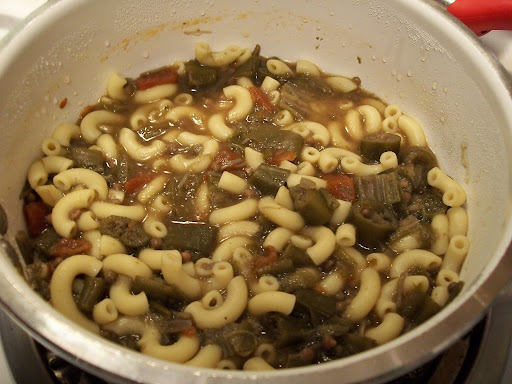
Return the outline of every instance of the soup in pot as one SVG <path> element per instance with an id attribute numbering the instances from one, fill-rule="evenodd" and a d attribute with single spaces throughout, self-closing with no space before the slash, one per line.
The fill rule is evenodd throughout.
<path id="1" fill-rule="evenodd" d="M 105 95 L 84 110 L 74 123 L 61 123 L 42 144 L 43 156 L 30 166 L 23 196 L 27 231 L 17 237 L 27 263 L 25 274 L 30 285 L 63 314 L 81 326 L 112 341 L 154 357 L 200 367 L 257 370 L 296 367 L 342 358 L 390 341 L 434 315 L 455 297 L 463 285 L 458 275 L 468 250 L 466 196 L 461 187 L 440 169 L 421 126 L 396 104 L 389 104 L 362 88 L 359 79 L 325 73 L 309 60 L 290 62 L 261 55 L 259 45 L 252 49 L 229 46 L 223 51 L 212 51 L 208 43 L 197 44 L 195 58 L 144 73 L 133 79 L 114 72 L 109 78 Z"/>

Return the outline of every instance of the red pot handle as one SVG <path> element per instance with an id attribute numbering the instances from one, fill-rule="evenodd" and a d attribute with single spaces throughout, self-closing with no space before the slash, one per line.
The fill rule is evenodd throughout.
<path id="1" fill-rule="evenodd" d="M 512 30 L 512 0 L 456 0 L 446 8 L 449 12 L 460 20 L 474 32 L 480 36 L 492 30 Z"/>

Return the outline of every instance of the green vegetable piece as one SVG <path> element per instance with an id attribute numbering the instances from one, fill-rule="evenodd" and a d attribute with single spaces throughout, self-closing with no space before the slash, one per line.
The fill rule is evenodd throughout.
<path id="1" fill-rule="evenodd" d="M 398 155 L 400 149 L 401 139 L 399 135 L 383 132 L 377 132 L 364 137 L 361 141 L 360 146 L 360 152 L 364 159 L 371 161 L 378 162 L 383 152 L 391 151 Z"/>
<path id="2" fill-rule="evenodd" d="M 325 188 L 320 188 L 319 191 L 326 201 L 327 205 L 328 206 L 330 210 L 334 210 L 339 207 L 340 204 L 330 191 Z"/>
<path id="3" fill-rule="evenodd" d="M 311 362 L 305 360 L 303 355 L 299 352 L 295 353 L 289 353 L 286 357 L 286 361 L 284 365 L 284 367 L 289 368 L 299 367 L 311 364 Z"/>
<path id="4" fill-rule="evenodd" d="M 356 354 L 372 348 L 376 347 L 377 345 L 375 341 L 366 337 L 355 334 L 349 333 L 342 336 L 343 341 L 343 345 L 347 351 L 349 355 Z"/>
<path id="5" fill-rule="evenodd" d="M 455 299 L 462 290 L 464 286 L 464 282 L 463 281 L 459 281 L 457 282 L 453 282 L 448 285 L 449 298 L 447 303 L 448 303 Z"/>
<path id="6" fill-rule="evenodd" d="M 128 157 L 126 153 L 120 150 L 119 155 L 117 160 L 116 165 L 106 168 L 103 175 L 105 179 L 109 185 L 117 184 L 124 185 L 128 179 L 128 175 L 130 174 L 130 170 L 132 162 Z"/>
<path id="7" fill-rule="evenodd" d="M 185 65 L 188 76 L 188 84 L 190 88 L 202 87 L 214 84 L 217 80 L 217 72 L 215 68 L 204 66 L 195 60 L 186 62 Z"/>
<path id="8" fill-rule="evenodd" d="M 317 332 L 321 335 L 328 335 L 336 337 L 339 337 L 349 332 L 352 328 L 353 324 L 350 320 L 339 315 L 334 315 L 328 319 L 320 325 L 316 327 Z"/>
<path id="9" fill-rule="evenodd" d="M 298 74 L 298 75 L 289 81 L 298 87 L 302 90 L 306 92 L 311 96 L 318 98 L 333 95 L 334 91 L 332 87 L 321 77 L 310 76 L 302 74 Z"/>
<path id="10" fill-rule="evenodd" d="M 261 163 L 258 167 L 251 175 L 248 180 L 250 184 L 254 186 L 263 195 L 270 195 L 275 196 L 279 188 L 285 184 L 290 172 L 289 170 L 266 164 L 267 163 Z"/>
<path id="11" fill-rule="evenodd" d="M 374 246 L 378 244 L 378 242 L 383 240 L 398 227 L 398 223 L 394 213 L 389 207 L 382 203 L 376 201 L 366 200 L 361 201 L 356 201 L 351 208 L 351 222 L 355 225 L 359 240 L 363 246 Z"/>
<path id="12" fill-rule="evenodd" d="M 241 77 L 246 77 L 250 78 L 254 80 L 256 77 L 257 72 L 260 65 L 261 60 L 261 56 L 255 56 L 253 55 L 247 60 L 237 68 L 233 74 L 233 78 L 237 79 Z"/>
<path id="13" fill-rule="evenodd" d="M 180 300 L 182 297 L 181 293 L 174 288 L 168 284 L 161 278 L 156 277 L 152 278 L 142 276 L 138 275 L 132 283 L 132 289 L 135 295 L 144 291 L 148 298 L 165 302 L 169 300 L 174 301 Z"/>
<path id="14" fill-rule="evenodd" d="M 241 329 L 237 329 L 230 332 L 226 332 L 225 338 L 230 344 L 233 351 L 235 355 L 242 357 L 247 357 L 251 355 L 255 350 L 257 346 L 257 339 L 253 332 Z"/>
<path id="15" fill-rule="evenodd" d="M 108 286 L 104 278 L 98 277 L 93 277 L 85 276 L 83 286 L 80 292 L 78 297 L 77 304 L 78 308 L 82 311 L 90 313 L 93 309 L 96 304 L 104 298 L 107 291 Z"/>
<path id="16" fill-rule="evenodd" d="M 51 296 L 49 287 L 50 279 L 45 279 L 41 277 L 48 271 L 46 263 L 39 259 L 36 259 L 33 263 L 27 264 L 24 270 L 27 282 L 31 287 L 33 289 L 41 295 L 45 300 L 49 301 L 51 300 Z"/>
<path id="17" fill-rule="evenodd" d="M 159 323 L 162 333 L 167 334 L 173 334 L 192 329 L 194 327 L 193 323 L 191 319 L 183 318 L 164 318 Z"/>
<path id="18" fill-rule="evenodd" d="M 150 242 L 150 237 L 144 230 L 141 223 L 137 222 L 131 222 L 127 231 L 120 236 L 120 240 L 123 244 L 129 248 L 141 248 L 146 246 Z"/>
<path id="19" fill-rule="evenodd" d="M 166 236 L 162 240 L 162 249 L 176 249 L 180 251 L 192 251 L 204 254 L 211 254 L 215 248 L 217 238 L 218 228 L 204 223 L 189 222 L 185 223 L 177 222 L 173 222 L 167 226 L 168 232 Z"/>
<path id="20" fill-rule="evenodd" d="M 111 236 L 119 240 L 128 248 L 140 248 L 145 246 L 149 243 L 150 237 L 144 230 L 141 223 L 137 222 L 125 217 L 115 216 L 113 215 L 101 220 L 98 228 L 101 234 Z"/>
<path id="21" fill-rule="evenodd" d="M 306 267 L 311 266 L 315 266 L 311 258 L 304 249 L 299 248 L 290 243 L 286 247 L 281 256 L 282 260 L 283 259 L 291 260 L 294 268 Z"/>
<path id="22" fill-rule="evenodd" d="M 289 189 L 294 204 L 295 210 L 304 218 L 307 224 L 312 225 L 322 225 L 328 222 L 332 215 L 332 210 L 330 209 L 326 200 L 320 191 L 314 188 L 306 188 L 299 186 L 295 186 Z"/>
<path id="23" fill-rule="evenodd" d="M 278 279 L 280 284 L 280 290 L 288 293 L 292 293 L 300 289 L 305 288 L 312 288 L 321 279 L 321 275 L 319 271 L 315 269 L 311 268 L 298 268 L 295 272 L 289 273 L 282 277 Z"/>
<path id="24" fill-rule="evenodd" d="M 50 247 L 57 243 L 61 238 L 53 228 L 48 228 L 35 238 L 31 242 L 33 249 L 43 253 L 48 256 Z"/>
<path id="25" fill-rule="evenodd" d="M 407 207 L 408 212 L 414 215 L 420 219 L 426 219 L 431 221 L 434 216 L 439 213 L 445 213 L 448 208 L 442 201 L 442 197 L 443 195 L 441 191 L 435 188 L 428 187 L 421 193 L 415 193 L 412 197 L 411 201 Z"/>
<path id="26" fill-rule="evenodd" d="M 167 317 L 171 317 L 173 313 L 172 314 L 172 310 L 167 307 L 167 304 L 162 303 L 161 301 L 155 300 L 148 298 L 148 302 L 150 307 L 150 310 L 163 316 Z"/>
<path id="27" fill-rule="evenodd" d="M 296 307 L 301 306 L 306 309 L 313 325 L 316 326 L 322 323 L 324 319 L 333 316 L 336 312 L 336 306 L 337 300 L 333 297 L 322 294 L 313 289 L 301 289 L 295 292 L 296 300 L 297 298 Z"/>
<path id="28" fill-rule="evenodd" d="M 278 348 L 282 348 L 295 343 L 302 339 L 301 331 L 308 325 L 300 319 L 282 315 L 282 314 L 274 312 L 264 316 L 261 323 L 264 324 L 267 333 L 271 336 L 274 341 L 274 345 Z"/>
<path id="29" fill-rule="evenodd" d="M 129 109 L 130 105 L 122 101 L 110 99 L 103 98 L 100 100 L 101 108 L 103 109 L 114 112 L 115 113 L 127 113 Z M 128 89 L 127 85 L 129 84 L 133 84 L 129 82 L 124 88 L 126 93 L 128 94 L 132 94 L 133 90 L 134 89 Z M 134 87 L 129 87 L 129 88 L 133 88 Z"/>
<path id="30" fill-rule="evenodd" d="M 357 269 L 357 265 L 353 258 L 348 255 L 345 250 L 341 247 L 337 247 L 334 252 L 334 259 L 336 262 L 334 270 L 342 275 L 344 279 L 348 280 L 352 278 L 356 275 Z"/>
<path id="31" fill-rule="evenodd" d="M 265 157 L 269 156 L 274 152 L 278 150 L 293 151 L 298 158 L 300 156 L 304 143 L 304 138 L 295 132 L 286 130 L 282 130 L 268 123 L 260 123 L 254 122 L 248 127 L 243 126 L 238 129 L 234 135 L 233 140 L 236 143 L 246 146 L 248 145 L 252 148 L 264 153 Z"/>
<path id="32" fill-rule="evenodd" d="M 399 162 L 409 168 L 410 180 L 414 189 L 428 185 L 427 180 L 427 174 L 432 168 L 438 165 L 437 160 L 433 152 L 427 147 L 419 147 L 415 146 L 402 149 L 399 154 Z"/>
<path id="33" fill-rule="evenodd" d="M 400 221 L 400 224 L 397 230 L 390 235 L 388 245 L 390 249 L 397 253 L 402 252 L 401 243 L 404 238 L 414 238 L 420 246 L 422 248 L 430 249 L 430 245 L 432 236 L 432 229 L 429 223 L 422 222 L 414 216 L 411 215 Z"/>
<path id="34" fill-rule="evenodd" d="M 256 270 L 255 275 L 259 277 L 259 276 L 268 275 L 276 276 L 291 272 L 295 269 L 293 261 L 291 259 L 287 259 L 281 258 L 277 262 L 262 267 Z"/>
<path id="35" fill-rule="evenodd" d="M 310 105 L 310 101 L 314 101 L 315 97 L 307 92 L 307 91 L 288 81 L 281 89 L 281 96 L 279 102 L 279 107 L 288 110 L 297 120 L 303 120 L 307 119 L 312 112 Z"/>
<path id="36" fill-rule="evenodd" d="M 71 160 L 73 160 L 73 166 L 77 168 L 84 168 L 92 170 L 96 172 L 100 173 L 104 172 L 105 168 L 105 161 L 102 152 L 98 150 L 89 149 L 87 148 L 73 147 L 69 149 L 68 155 Z"/>
<path id="37" fill-rule="evenodd" d="M 414 288 L 406 293 L 402 292 L 399 292 L 400 296 L 401 296 L 397 303 L 397 311 L 400 315 L 409 320 L 413 320 L 423 307 L 426 300 L 428 296 L 428 293 L 424 292 L 419 288 Z"/>
<path id="38" fill-rule="evenodd" d="M 395 171 L 376 175 L 358 176 L 354 176 L 354 184 L 356 189 L 358 200 L 374 200 L 389 205 L 395 204 L 400 202 L 402 198 L 399 183 L 399 179 Z"/>
<path id="39" fill-rule="evenodd" d="M 438 312 L 443 308 L 429 296 L 427 296 L 425 301 L 421 309 L 417 314 L 414 320 L 415 325 L 416 324 L 420 324 L 427 320 Z"/>

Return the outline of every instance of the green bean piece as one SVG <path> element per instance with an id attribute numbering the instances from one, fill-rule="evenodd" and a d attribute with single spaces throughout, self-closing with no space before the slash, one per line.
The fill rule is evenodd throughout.
<path id="1" fill-rule="evenodd" d="M 463 281 L 459 281 L 457 282 L 453 282 L 448 285 L 449 298 L 447 303 L 449 303 L 455 299 L 462 290 L 464 286 L 464 282 Z"/>
<path id="2" fill-rule="evenodd" d="M 307 119 L 312 112 L 310 105 L 310 101 L 314 101 L 314 97 L 307 92 L 291 82 L 287 82 L 281 89 L 281 96 L 279 102 L 279 107 L 288 110 L 297 120 L 303 120 Z"/>
<path id="3" fill-rule="evenodd" d="M 311 364 L 311 362 L 305 360 L 302 353 L 301 352 L 298 352 L 294 353 L 289 353 L 286 357 L 286 362 L 284 363 L 284 367 L 288 368 L 292 368 L 299 367 Z"/>
<path id="4" fill-rule="evenodd" d="M 296 308 L 301 308 L 306 311 L 313 325 L 317 326 L 322 323 L 324 319 L 333 316 L 336 312 L 336 306 L 337 300 L 333 297 L 322 294 L 313 289 L 301 289 L 295 292 L 296 300 Z"/>
<path id="5" fill-rule="evenodd" d="M 130 219 L 124 217 L 111 215 L 104 219 L 100 220 L 99 226 L 99 230 L 102 235 L 107 235 L 119 239 L 122 235 L 127 229 Z"/>
<path id="6" fill-rule="evenodd" d="M 339 337 L 351 331 L 353 327 L 353 323 L 349 320 L 339 315 L 334 315 L 325 321 L 325 322 L 318 326 L 316 328 L 317 333 L 321 335 L 328 335 L 336 337 Z"/>
<path id="7" fill-rule="evenodd" d="M 401 316 L 410 321 L 412 321 L 418 314 L 421 311 L 428 296 L 428 292 L 424 292 L 419 288 L 414 288 L 406 293 L 399 290 L 400 299 L 397 303 L 397 311 Z"/>
<path id="8" fill-rule="evenodd" d="M 293 261 L 291 259 L 287 259 L 281 258 L 276 262 L 259 268 L 255 271 L 255 275 L 258 277 L 265 275 L 279 276 L 280 275 L 294 271 L 295 269 Z"/>
<path id="9" fill-rule="evenodd" d="M 300 156 L 304 143 L 304 138 L 300 135 L 292 131 L 282 130 L 269 123 L 254 121 L 249 127 L 243 126 L 237 129 L 232 139 L 234 143 L 246 146 L 249 145 L 250 147 L 263 153 L 266 158 L 274 152 L 278 150 L 292 151 L 298 157 Z"/>
<path id="10" fill-rule="evenodd" d="M 202 87 L 214 84 L 217 80 L 217 72 L 215 68 L 210 67 L 201 65 L 197 60 L 191 60 L 184 64 L 186 68 L 188 77 L 188 86 L 191 88 Z"/>
<path id="11" fill-rule="evenodd" d="M 132 289 L 135 295 L 144 291 L 148 298 L 164 302 L 171 301 L 177 301 L 182 299 L 182 294 L 170 285 L 165 282 L 162 278 L 154 277 L 144 277 L 139 275 L 132 281 Z"/>
<path id="12" fill-rule="evenodd" d="M 115 113 L 127 113 L 129 109 L 129 105 L 122 101 L 112 99 L 102 98 L 100 101 L 101 107 L 106 110 L 111 111 Z M 129 91 L 126 93 L 130 93 L 133 91 Z"/>
<path id="13" fill-rule="evenodd" d="M 299 74 L 289 81 L 298 87 L 302 90 L 306 92 L 311 96 L 318 97 L 322 97 L 329 96 L 334 94 L 334 90 L 323 78 L 301 74 Z"/>
<path id="14" fill-rule="evenodd" d="M 399 162 L 409 168 L 410 180 L 414 189 L 427 185 L 427 173 L 434 167 L 438 165 L 436 157 L 430 148 L 413 146 L 414 147 L 407 147 L 401 150 L 399 154 Z"/>
<path id="15" fill-rule="evenodd" d="M 281 256 L 282 259 L 287 259 L 291 260 L 294 268 L 306 267 L 311 266 L 315 266 L 312 260 L 305 250 L 297 247 L 290 243 L 286 247 Z"/>
<path id="16" fill-rule="evenodd" d="M 158 323 L 160 330 L 165 334 L 175 334 L 184 331 L 192 329 L 194 326 L 192 319 L 178 318 L 162 318 Z"/>
<path id="17" fill-rule="evenodd" d="M 170 214 L 173 221 L 192 222 L 195 220 L 195 208 L 194 204 L 195 200 L 195 196 L 199 187 L 202 182 L 200 175 L 189 172 L 182 175 L 171 175 L 167 182 L 163 192 L 162 193 L 169 201 L 173 207 L 173 208 Z"/>
<path id="18" fill-rule="evenodd" d="M 173 222 L 167 226 L 168 233 L 162 240 L 162 249 L 176 249 L 180 251 L 192 251 L 207 255 L 211 254 L 215 248 L 217 238 L 218 228 L 205 223 L 193 222 L 188 222 L 184 223 L 178 222 Z"/>
<path id="19" fill-rule="evenodd" d="M 442 192 L 435 188 L 430 187 L 419 193 L 413 194 L 410 202 L 407 207 L 408 212 L 414 215 L 420 219 L 425 219 L 431 221 L 434 216 L 439 213 L 445 213 L 448 208 L 442 201 Z"/>
<path id="20" fill-rule="evenodd" d="M 121 151 L 120 152 L 115 166 L 107 167 L 103 175 L 108 184 L 111 185 L 117 184 L 120 185 L 124 185 L 128 179 L 129 174 L 131 169 L 133 165 L 132 160 L 129 159 L 125 152 Z"/>
<path id="21" fill-rule="evenodd" d="M 258 344 L 256 336 L 251 332 L 247 330 L 241 329 L 236 329 L 236 330 L 225 332 L 225 338 L 229 343 L 235 355 L 242 357 L 247 357 L 251 355 L 255 350 Z"/>
<path id="22" fill-rule="evenodd" d="M 355 225 L 361 244 L 367 246 L 374 246 L 378 244 L 378 242 L 383 240 L 398 227 L 398 223 L 394 213 L 389 207 L 382 203 L 376 201 L 366 200 L 358 201 L 352 205 L 350 217 L 352 222 Z"/>
<path id="23" fill-rule="evenodd" d="M 112 215 L 100 220 L 99 227 L 98 229 L 102 235 L 108 235 L 120 240 L 127 248 L 140 248 L 145 246 L 149 243 L 150 237 L 144 230 L 141 223 L 137 222 L 125 217 Z"/>
<path id="24" fill-rule="evenodd" d="M 247 77 L 254 80 L 256 77 L 257 72 L 260 65 L 261 57 L 253 55 L 247 60 L 237 68 L 233 74 L 233 78 L 237 79 L 241 77 Z"/>
<path id="25" fill-rule="evenodd" d="M 383 132 L 377 132 L 364 137 L 360 143 L 360 152 L 364 159 L 371 162 L 378 162 L 382 153 L 386 152 L 391 151 L 398 155 L 400 149 L 401 139 L 399 135 Z"/>
<path id="26" fill-rule="evenodd" d="M 443 308 L 429 296 L 427 296 L 425 302 L 424 302 L 422 307 L 415 317 L 414 322 L 416 324 L 420 324 L 424 322 L 437 313 Z"/>
<path id="27" fill-rule="evenodd" d="M 105 161 L 103 155 L 101 151 L 92 149 L 77 147 L 72 147 L 68 149 L 68 155 L 73 162 L 73 166 L 76 168 L 84 168 L 92 170 L 96 172 L 100 173 L 104 172 L 105 168 Z"/>
<path id="28" fill-rule="evenodd" d="M 171 309 L 170 309 L 160 301 L 156 300 L 153 300 L 148 298 L 148 302 L 151 310 L 152 311 L 163 316 L 170 317 L 173 313 Z M 132 287 L 133 289 L 133 284 Z"/>
<path id="29" fill-rule="evenodd" d="M 104 278 L 99 277 L 95 277 L 85 276 L 82 289 L 81 289 L 78 297 L 77 304 L 78 308 L 82 311 L 90 313 L 93 309 L 96 304 L 103 299 L 107 291 L 108 286 Z"/>
<path id="30" fill-rule="evenodd" d="M 333 195 L 330 191 L 325 188 L 320 188 L 319 191 L 326 201 L 327 205 L 328 206 L 330 210 L 334 210 L 339 207 L 340 203 L 339 202 Z"/>
<path id="31" fill-rule="evenodd" d="M 129 248 L 140 248 L 145 247 L 149 243 L 150 239 L 149 235 L 145 232 L 141 223 L 139 222 L 131 222 L 127 231 L 121 235 L 120 239 L 123 244 Z"/>
<path id="32" fill-rule="evenodd" d="M 354 178 L 354 185 L 356 189 L 358 200 L 371 200 L 378 201 L 385 204 L 390 205 L 398 203 L 402 200 L 401 191 L 399 184 L 399 179 L 396 172 L 385 173 L 376 175 L 356 176 Z"/>
<path id="33" fill-rule="evenodd" d="M 307 224 L 317 226 L 322 225 L 328 222 L 332 215 L 332 211 L 329 207 L 326 200 L 320 191 L 314 188 L 305 188 L 298 185 L 289 189 L 294 205 L 295 209 L 305 220 Z"/>
<path id="34" fill-rule="evenodd" d="M 353 258 L 348 255 L 342 247 L 337 247 L 333 253 L 334 257 L 335 263 L 334 271 L 340 273 L 344 279 L 348 280 L 353 278 L 356 274 L 357 270 L 357 265 Z"/>
<path id="35" fill-rule="evenodd" d="M 282 168 L 264 163 L 261 163 L 258 167 L 251 175 L 248 180 L 250 184 L 254 186 L 262 195 L 268 195 L 275 196 L 280 187 L 284 185 L 291 171 Z"/>
<path id="36" fill-rule="evenodd" d="M 53 228 L 48 228 L 35 238 L 33 239 L 31 243 L 34 250 L 41 252 L 49 257 L 49 251 L 51 247 L 58 242 L 61 238 Z"/>
<path id="37" fill-rule="evenodd" d="M 320 272 L 312 268 L 298 268 L 295 272 L 289 273 L 278 279 L 280 284 L 280 289 L 285 292 L 292 293 L 302 288 L 312 288 L 321 278 Z"/>
<path id="38" fill-rule="evenodd" d="M 273 312 L 266 315 L 262 318 L 262 323 L 264 326 L 266 333 L 274 340 L 273 344 L 278 348 L 282 348 L 292 344 L 296 343 L 302 339 L 302 331 L 306 328 L 308 328 L 308 324 L 302 319 L 295 317 L 294 318 Z"/>
<path id="39" fill-rule="evenodd" d="M 415 216 L 411 215 L 400 221 L 399 228 L 389 236 L 388 247 L 396 253 L 402 252 L 401 244 L 404 238 L 414 238 L 421 248 L 429 249 L 433 234 L 431 225 L 429 223 L 420 221 Z"/>
<path id="40" fill-rule="evenodd" d="M 355 334 L 349 333 L 342 336 L 343 344 L 349 355 L 359 353 L 372 348 L 376 347 L 377 345 L 375 341 L 366 337 Z"/>
<path id="41" fill-rule="evenodd" d="M 51 296 L 49 287 L 50 279 L 45 279 L 41 277 L 48 271 L 46 263 L 39 259 L 35 259 L 33 263 L 26 265 L 25 269 L 25 273 L 26 279 L 30 286 L 37 292 L 47 301 L 51 301 Z"/>

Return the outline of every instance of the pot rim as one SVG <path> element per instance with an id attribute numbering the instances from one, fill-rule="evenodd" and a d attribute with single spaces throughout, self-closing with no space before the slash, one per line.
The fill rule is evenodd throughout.
<path id="1" fill-rule="evenodd" d="M 465 300 L 457 300 L 459 306 L 455 312 L 445 309 L 426 322 L 409 332 L 407 342 L 401 337 L 383 345 L 362 353 L 320 365 L 264 372 L 224 371 L 208 369 L 198 369 L 154 359 L 116 345 L 96 335 L 86 332 L 77 332 L 75 324 L 53 309 L 28 286 L 9 261 L 6 240 L 0 234 L 0 267 L 4 272 L 4 279 L 0 279 L 0 305 L 22 328 L 43 345 L 77 366 L 106 379 L 133 383 L 158 381 L 165 377 L 166 381 L 185 382 L 195 376 L 200 382 L 208 382 L 209 378 L 231 379 L 233 383 L 262 380 L 298 379 L 314 374 L 319 380 L 337 377 L 333 372 L 343 372 L 343 380 L 347 376 L 347 382 L 358 382 L 372 378 L 381 382 L 402 374 L 431 359 L 454 342 L 475 325 L 483 316 L 486 310 L 512 276 L 512 220 L 504 225 L 504 235 L 497 247 L 497 253 L 502 253 L 501 258 L 487 268 L 492 268 L 491 272 L 479 285 L 471 287 Z M 472 48 L 477 49 L 490 72 L 498 78 L 503 91 L 512 98 L 512 83 L 506 70 L 476 36 L 458 20 L 447 12 L 438 4 L 430 0 L 419 0 L 412 2 L 405 0 L 396 0 L 410 10 L 421 7 L 435 16 L 433 22 L 454 39 L 464 39 Z M 27 28 L 38 28 L 38 19 L 46 17 L 54 7 L 70 7 L 86 1 L 68 2 L 61 0 L 50 0 L 32 13 L 0 41 L 0 53 L 16 44 L 19 38 L 22 43 Z M 116 357 L 117 364 L 111 360 L 112 355 Z"/>

